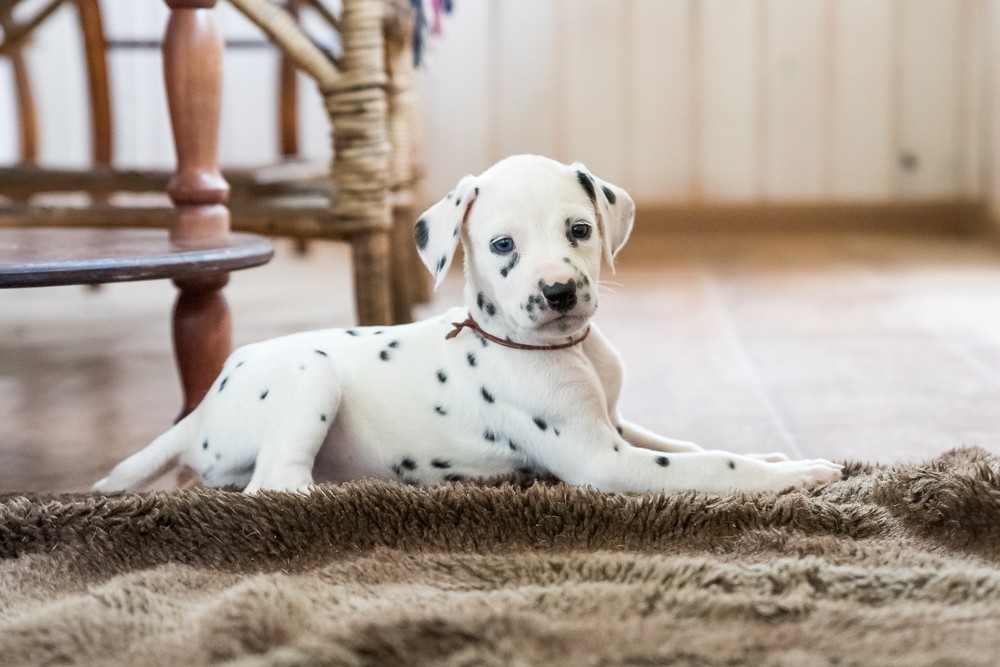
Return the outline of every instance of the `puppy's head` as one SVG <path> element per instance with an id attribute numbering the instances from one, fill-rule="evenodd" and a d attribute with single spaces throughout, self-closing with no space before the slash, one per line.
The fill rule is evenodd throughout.
<path id="1" fill-rule="evenodd" d="M 449 268 L 459 241 L 463 244 L 466 274 L 466 299 L 472 315 L 491 333 L 508 336 L 514 341 L 556 341 L 581 331 L 597 309 L 597 289 L 602 256 L 613 270 L 613 260 L 627 239 L 634 221 L 634 203 L 625 191 L 595 177 L 581 164 L 566 165 L 541 156 L 519 155 L 500 161 L 479 176 L 465 176 L 448 195 L 425 212 L 416 222 L 415 237 L 420 257 L 434 277 L 437 288 Z"/>

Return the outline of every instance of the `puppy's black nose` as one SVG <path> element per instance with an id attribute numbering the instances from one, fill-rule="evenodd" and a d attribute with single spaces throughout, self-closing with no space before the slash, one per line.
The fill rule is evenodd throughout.
<path id="1" fill-rule="evenodd" d="M 575 280 L 571 279 L 565 283 L 557 283 L 550 285 L 542 283 L 541 288 L 542 293 L 551 308 L 559 312 L 566 312 L 572 309 L 577 303 L 576 286 Z"/>

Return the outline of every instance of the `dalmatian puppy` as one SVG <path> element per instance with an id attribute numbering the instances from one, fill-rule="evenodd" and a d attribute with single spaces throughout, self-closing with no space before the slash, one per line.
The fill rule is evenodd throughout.
<path id="1" fill-rule="evenodd" d="M 502 160 L 478 176 L 468 176 L 416 221 L 415 238 L 420 257 L 440 286 L 460 242 L 464 250 L 465 274 L 464 305 L 427 320 L 399 326 L 337 329 L 290 335 L 235 350 L 201 404 L 192 413 L 93 486 L 105 492 L 135 488 L 180 463 L 192 469 L 208 486 L 237 485 L 250 494 L 261 490 L 306 490 L 316 481 L 342 481 L 371 477 L 424 485 L 505 474 L 524 469 L 550 473 L 568 483 L 611 492 L 773 490 L 826 484 L 841 479 L 841 466 L 825 460 L 789 460 L 782 454 L 745 455 L 705 450 L 693 444 L 661 437 L 622 419 L 616 406 L 624 380 L 620 358 L 592 321 L 599 302 L 598 280 L 603 259 L 610 267 L 632 230 L 635 204 L 624 190 L 596 178 L 581 164 L 565 165 L 542 156 L 520 155 Z"/>

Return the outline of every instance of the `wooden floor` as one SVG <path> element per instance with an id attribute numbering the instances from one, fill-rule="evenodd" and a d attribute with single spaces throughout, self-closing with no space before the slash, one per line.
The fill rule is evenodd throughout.
<path id="1" fill-rule="evenodd" d="M 1000 251 L 980 240 L 926 235 L 828 234 L 823 233 L 720 235 L 676 233 L 636 240 L 621 255 L 617 276 L 608 274 L 598 322 L 625 357 L 629 374 L 622 406 L 627 417 L 664 434 L 739 452 L 781 450 L 795 456 L 885 461 L 928 457 L 964 443 L 1000 452 Z M 174 288 L 164 282 L 111 285 L 95 292 L 78 287 L 0 291 L 0 490 L 76 491 L 85 489 L 123 456 L 139 448 L 170 424 L 180 402 L 167 333 Z M 305 259 L 281 243 L 271 265 L 234 275 L 227 292 L 233 312 L 237 345 L 298 330 L 351 324 L 346 248 L 315 243 Z M 422 315 L 456 304 L 460 288 L 456 271 Z"/>

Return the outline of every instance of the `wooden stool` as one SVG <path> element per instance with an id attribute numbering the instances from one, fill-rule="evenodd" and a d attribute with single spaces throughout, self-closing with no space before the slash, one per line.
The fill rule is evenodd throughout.
<path id="1" fill-rule="evenodd" d="M 35 209 L 32 215 L 16 216 L 14 221 L 29 228 L 2 230 L 0 257 L 0 286 L 24 286 L 171 278 L 179 290 L 173 315 L 174 343 L 184 398 L 181 416 L 193 410 L 210 387 L 231 349 L 231 317 L 222 290 L 228 280 L 228 271 L 266 263 L 273 253 L 270 243 L 261 237 L 230 233 L 230 214 L 226 206 L 230 187 L 219 171 L 217 153 L 221 104 L 223 43 L 213 10 L 216 0 L 165 0 L 171 11 L 163 42 L 164 77 L 177 160 L 176 169 L 165 188 L 174 206 L 165 212 L 160 230 L 109 229 L 101 216 L 82 221 L 100 229 L 41 229 L 47 225 L 80 224 L 71 214 Z M 143 215 L 142 208 L 118 208 L 127 225 L 136 225 Z"/>
<path id="2" fill-rule="evenodd" d="M 198 234 L 220 234 L 229 229 L 299 239 L 332 239 L 351 244 L 358 322 L 363 325 L 409 322 L 414 301 L 427 300 L 429 280 L 418 263 L 412 238 L 419 174 L 415 164 L 412 38 L 415 18 L 408 0 L 344 0 L 341 14 L 334 16 L 320 0 L 290 0 L 283 6 L 270 0 L 230 0 L 279 48 L 282 58 L 281 153 L 295 153 L 293 64 L 315 81 L 330 121 L 334 149 L 330 168 L 303 170 L 301 164 L 282 164 L 276 169 L 228 171 L 224 181 L 216 166 L 215 149 L 218 134 L 219 76 L 222 43 L 211 10 L 217 0 L 165 0 L 172 12 L 162 46 L 174 135 L 178 153 L 178 169 L 167 189 L 176 207 L 121 205 L 113 193 L 162 191 L 168 175 L 160 171 L 115 169 L 112 165 L 112 126 L 107 49 L 127 43 L 106 40 L 98 0 L 75 0 L 86 56 L 94 166 L 80 171 L 35 167 L 35 119 L 25 61 L 20 51 L 30 34 L 62 0 L 52 0 L 16 25 L 8 9 L 21 0 L 0 1 L 0 20 L 6 29 L 0 51 L 13 59 L 22 141 L 22 165 L 0 169 L 0 218 L 0 226 L 172 227 L 196 225 Z M 337 56 L 320 49 L 295 17 L 303 6 L 319 14 L 343 47 Z M 42 205 L 35 195 L 85 191 L 91 198 L 87 206 Z M 226 203 L 230 212 L 211 208 Z"/>
<path id="3" fill-rule="evenodd" d="M 171 278 L 182 288 L 174 312 L 173 326 L 176 357 L 184 391 L 183 416 L 196 406 L 217 374 L 230 348 L 231 328 L 228 310 L 219 289 L 228 280 L 226 272 L 265 264 L 273 254 L 272 243 L 260 237 L 247 234 L 233 234 L 219 241 L 177 243 L 170 240 L 167 231 L 120 229 L 97 230 L 42 228 L 0 230 L 0 288 L 34 287 L 131 281 Z"/>

